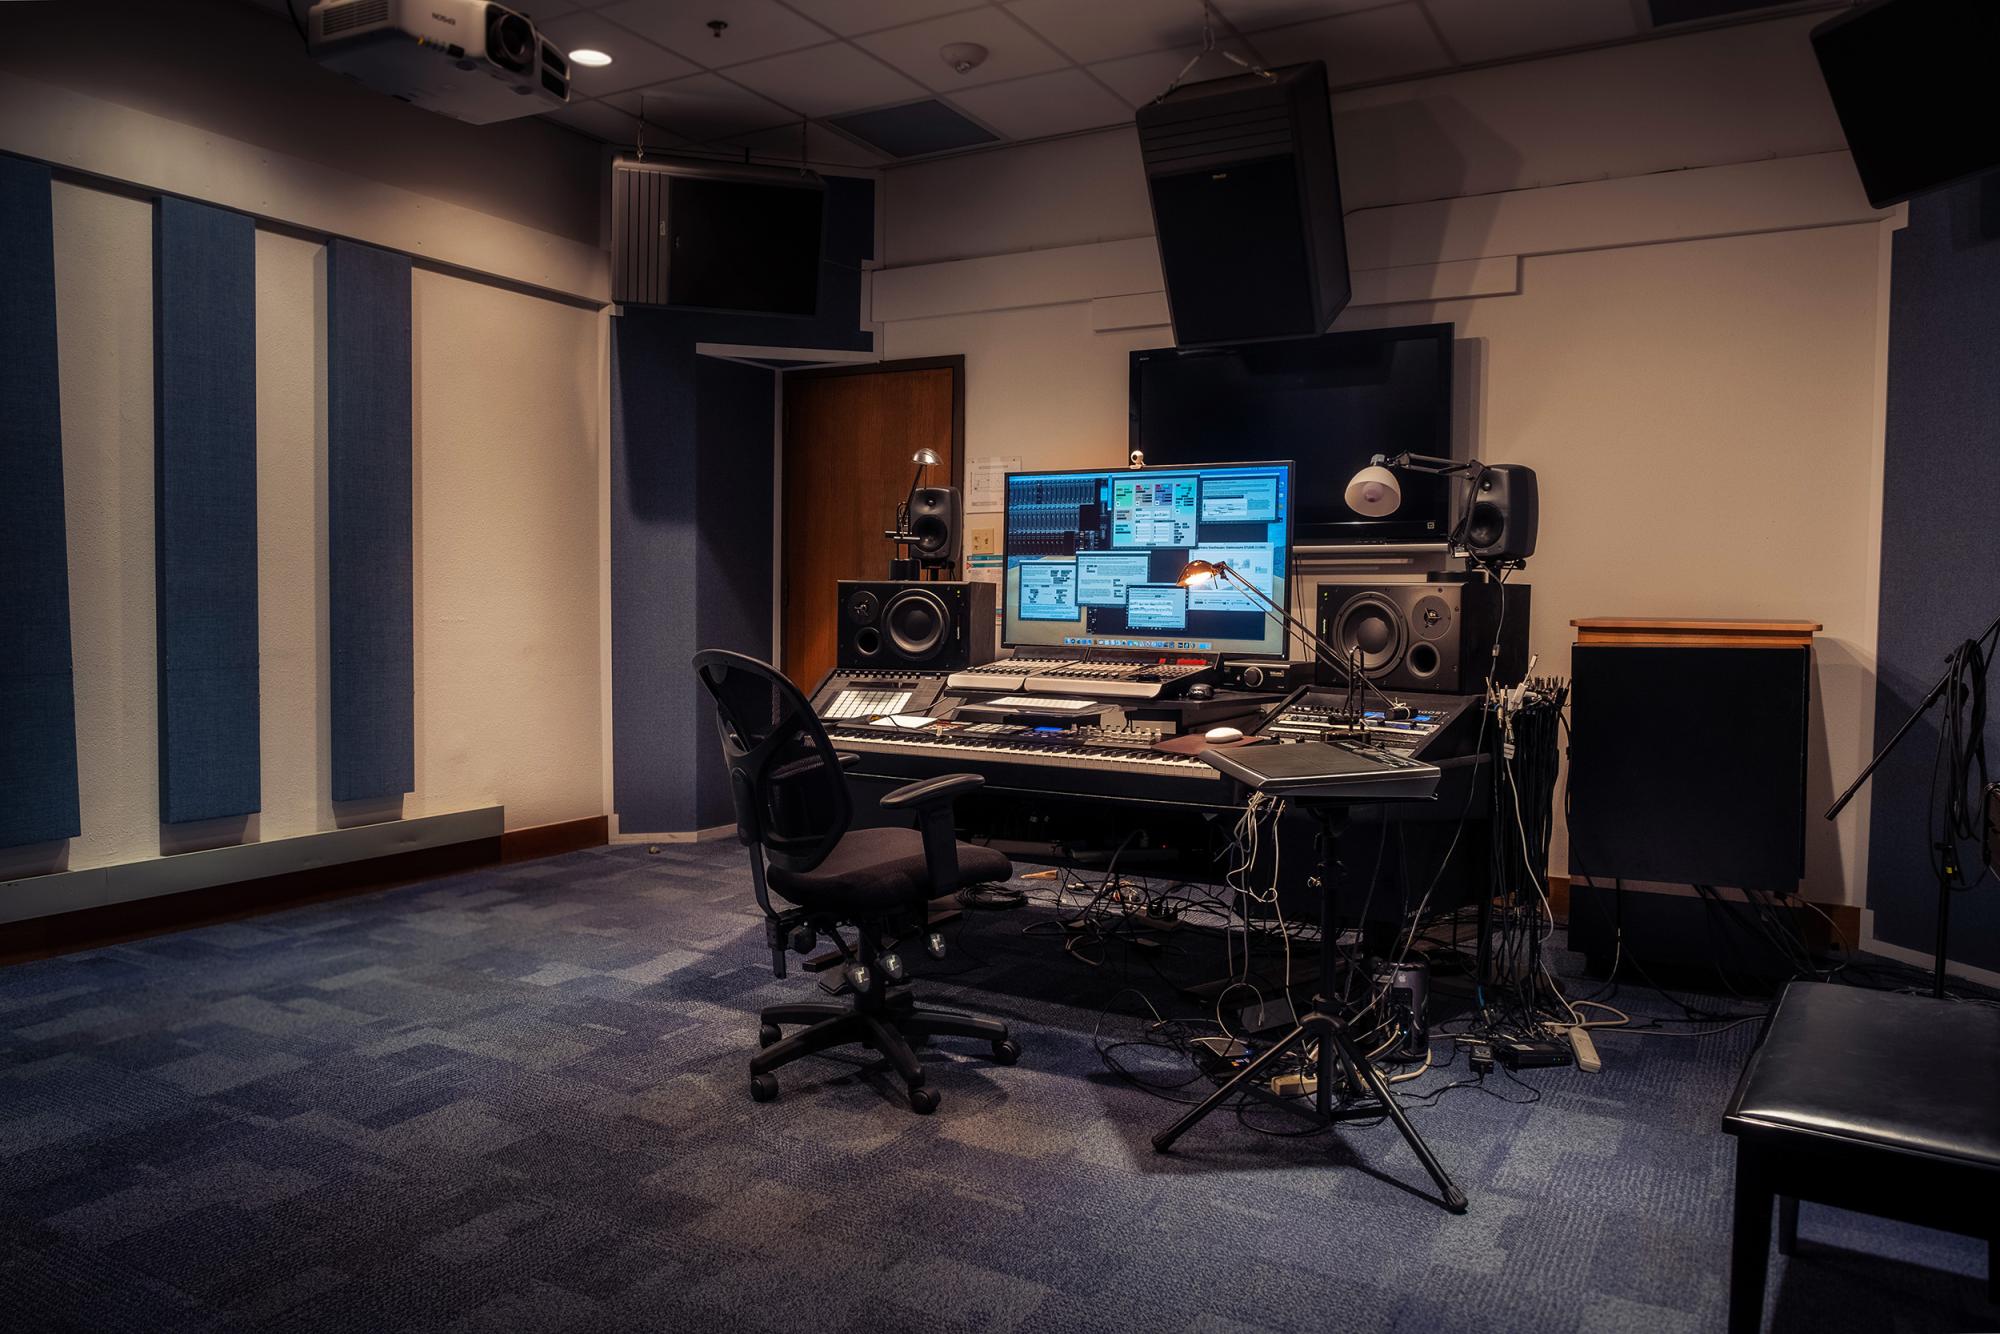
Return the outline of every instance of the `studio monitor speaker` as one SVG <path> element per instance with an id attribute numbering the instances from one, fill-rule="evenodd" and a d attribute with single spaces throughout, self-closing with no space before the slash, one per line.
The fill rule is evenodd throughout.
<path id="1" fill-rule="evenodd" d="M 1251 73 L 1183 85 L 1137 113 L 1137 126 L 1176 343 L 1184 346 L 1323 334 L 1349 299 L 1350 285 L 1325 66 L 1313 61 L 1261 74 Z"/>
<path id="2" fill-rule="evenodd" d="M 1538 482 L 1533 469 L 1518 465 L 1489 465 L 1478 474 L 1473 487 L 1462 540 L 1468 554 L 1485 562 L 1524 560 L 1535 552 L 1538 530 Z"/>
<path id="3" fill-rule="evenodd" d="M 946 568 L 956 564 L 959 557 L 958 491 L 949 487 L 928 487 L 915 490 L 911 496 L 908 532 L 914 537 L 910 549 L 913 557 L 925 568 Z"/>
<path id="4" fill-rule="evenodd" d="M 1448 694 L 1483 692 L 1490 661 L 1495 684 L 1513 685 L 1525 675 L 1528 661 L 1530 586 L 1479 580 L 1402 584 L 1353 585 L 1322 583 L 1318 592 L 1318 628 L 1321 639 L 1343 660 L 1358 657 L 1363 673 L 1380 688 Z M 1337 674 L 1322 665 L 1321 684 L 1338 684 Z"/>
<path id="5" fill-rule="evenodd" d="M 956 671 L 991 661 L 995 655 L 996 585 L 983 581 L 883 581 L 843 580 L 838 583 L 838 666 L 844 669 L 911 669 L 931 671 Z"/>

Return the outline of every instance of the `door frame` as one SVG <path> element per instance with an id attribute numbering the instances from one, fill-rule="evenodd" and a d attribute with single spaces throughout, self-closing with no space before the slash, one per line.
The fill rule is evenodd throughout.
<path id="1" fill-rule="evenodd" d="M 773 451 L 773 565 L 772 630 L 773 662 L 783 663 L 785 651 L 785 485 L 784 453 L 787 424 L 785 418 L 786 386 L 793 377 L 827 378 L 868 374 L 939 369 L 952 370 L 951 441 L 951 485 L 959 491 L 963 505 L 965 486 L 965 421 L 966 371 L 963 353 L 898 360 L 810 366 L 780 369 L 775 377 L 774 392 L 775 401 Z M 867 577 L 860 574 L 839 577 Z M 961 553 L 961 579 L 964 558 Z"/>

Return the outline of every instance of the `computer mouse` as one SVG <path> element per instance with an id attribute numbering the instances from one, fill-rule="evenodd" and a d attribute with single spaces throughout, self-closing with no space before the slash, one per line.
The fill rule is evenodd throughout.
<path id="1" fill-rule="evenodd" d="M 1221 726 L 1207 730 L 1204 734 L 1204 738 L 1211 742 L 1227 742 L 1241 739 L 1244 735 L 1239 728 L 1227 726 Z"/>
<path id="2" fill-rule="evenodd" d="M 1193 684 L 1187 688 L 1186 697 L 1192 700 L 1208 700 L 1214 698 L 1214 685 L 1205 682 Z"/>

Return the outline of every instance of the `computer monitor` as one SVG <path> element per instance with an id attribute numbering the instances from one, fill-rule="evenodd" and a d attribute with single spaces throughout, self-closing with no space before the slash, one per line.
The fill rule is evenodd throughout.
<path id="1" fill-rule="evenodd" d="M 1226 579 L 1190 590 L 1176 583 L 1185 564 L 1194 559 L 1226 563 L 1281 607 L 1287 606 L 1293 479 L 1290 461 L 1208 466 L 1008 473 L 1004 522 L 1004 642 L 1011 647 L 1283 657 L 1287 648 L 1286 631 L 1241 587 Z"/>

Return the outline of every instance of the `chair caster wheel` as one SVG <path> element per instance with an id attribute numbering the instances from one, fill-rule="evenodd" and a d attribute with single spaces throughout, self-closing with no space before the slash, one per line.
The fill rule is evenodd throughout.
<path id="1" fill-rule="evenodd" d="M 781 1040 L 782 1034 L 778 1026 L 766 1023 L 760 1026 L 758 1034 L 759 1047 L 768 1048 Z"/>
<path id="2" fill-rule="evenodd" d="M 1011 1066 L 1016 1063 L 1022 1051 L 1020 1044 L 1011 1038 L 1004 1038 L 995 1041 L 992 1045 L 992 1057 L 998 1064 Z"/>
<path id="3" fill-rule="evenodd" d="M 913 1111 L 921 1115 L 927 1115 L 935 1111 L 940 1102 L 940 1096 L 935 1090 L 923 1087 L 919 1087 L 909 1090 L 909 1102 Z"/>
<path id="4" fill-rule="evenodd" d="M 775 1076 L 769 1073 L 751 1075 L 751 1094 L 754 1101 L 762 1103 L 775 1100 L 778 1095 L 778 1084 Z"/>

